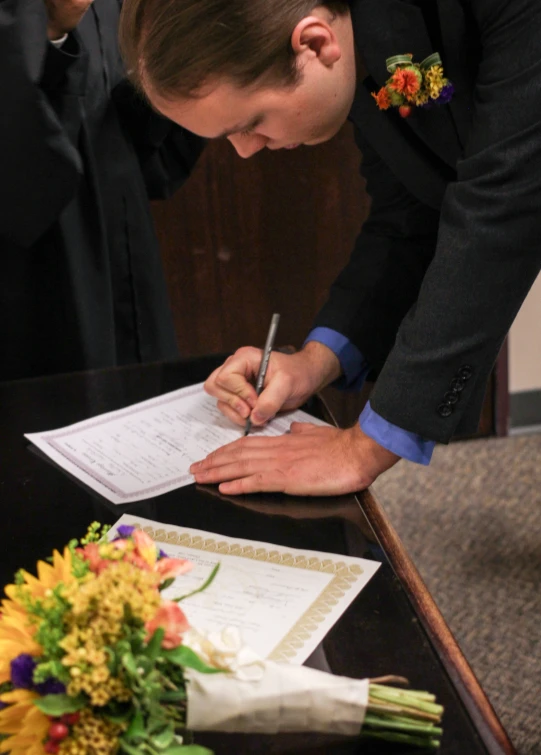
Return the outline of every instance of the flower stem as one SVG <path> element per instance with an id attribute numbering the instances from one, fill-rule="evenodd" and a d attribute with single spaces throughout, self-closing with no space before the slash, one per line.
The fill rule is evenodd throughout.
<path id="1" fill-rule="evenodd" d="M 440 741 L 436 739 L 419 737 L 407 734 L 391 732 L 362 731 L 361 736 L 363 737 L 383 740 L 391 742 L 397 742 L 407 744 L 418 747 L 430 749 L 434 749 L 440 747 Z"/>
<path id="2" fill-rule="evenodd" d="M 368 704 L 361 736 L 385 740 L 392 742 L 401 742 L 420 747 L 433 749 L 439 746 L 443 730 L 439 726 L 444 708 L 435 702 L 435 696 L 424 691 L 396 688 L 381 684 L 382 678 L 375 682 L 370 682 Z"/>

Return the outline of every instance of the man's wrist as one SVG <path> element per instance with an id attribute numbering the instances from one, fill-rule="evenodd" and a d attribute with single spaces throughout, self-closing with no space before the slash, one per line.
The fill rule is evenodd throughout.
<path id="1" fill-rule="evenodd" d="M 317 341 L 309 341 L 304 345 L 302 349 L 298 354 L 309 363 L 311 373 L 314 377 L 313 394 L 336 380 L 341 374 L 341 367 L 340 362 L 337 356 L 329 347 Z"/>
<path id="2" fill-rule="evenodd" d="M 429 465 L 435 445 L 434 441 L 423 438 L 417 434 L 406 430 L 388 421 L 375 412 L 368 401 L 360 415 L 358 423 L 365 435 L 371 438 L 381 446 L 389 451 L 394 453 L 401 457 L 418 464 Z"/>

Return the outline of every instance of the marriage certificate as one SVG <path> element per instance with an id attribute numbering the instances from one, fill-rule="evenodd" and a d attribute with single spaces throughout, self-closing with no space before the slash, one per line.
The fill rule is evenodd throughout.
<path id="1" fill-rule="evenodd" d="M 262 657 L 270 660 L 300 664 L 304 662 L 321 642 L 329 630 L 380 567 L 378 562 L 360 558 L 284 547 L 279 545 L 228 537 L 214 533 L 160 523 L 136 516 L 123 515 L 108 534 L 115 538 L 119 525 L 133 525 L 146 531 L 169 557 L 189 559 L 194 565 L 192 571 L 178 577 L 161 595 L 168 600 L 185 595 L 202 586 L 218 562 L 220 566 L 215 579 L 207 589 L 186 599 L 182 604 L 191 626 L 202 632 L 219 631 L 227 627 L 235 627 L 240 631 L 243 641 Z"/>
<path id="2" fill-rule="evenodd" d="M 235 425 L 221 414 L 216 406 L 216 401 L 205 393 L 201 383 L 174 391 L 120 410 L 103 414 L 57 430 L 24 435 L 38 448 L 68 472 L 115 504 L 129 503 L 159 495 L 194 482 L 189 467 L 223 445 L 242 437 L 244 429 Z M 253 434 L 276 436 L 287 432 L 293 421 L 308 422 L 320 425 L 327 424 L 299 410 L 276 417 L 263 428 L 253 428 Z"/>

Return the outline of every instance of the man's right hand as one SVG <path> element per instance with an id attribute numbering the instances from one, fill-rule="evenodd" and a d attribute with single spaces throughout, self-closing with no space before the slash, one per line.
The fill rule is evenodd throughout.
<path id="1" fill-rule="evenodd" d="M 263 390 L 258 398 L 254 387 L 262 356 L 262 350 L 251 347 L 242 347 L 210 375 L 205 384 L 205 391 L 218 400 L 218 407 L 223 414 L 237 424 L 244 425 L 250 414 L 253 426 L 263 425 L 280 411 L 290 410 L 299 407 L 313 394 L 340 376 L 341 370 L 339 360 L 329 348 L 318 342 L 308 342 L 302 350 L 290 355 L 273 351 L 270 358 Z"/>
<path id="2" fill-rule="evenodd" d="M 61 38 L 66 34 L 75 29 L 90 6 L 93 0 L 44 0 L 48 17 L 48 23 L 47 32 L 49 40 L 56 40 Z"/>

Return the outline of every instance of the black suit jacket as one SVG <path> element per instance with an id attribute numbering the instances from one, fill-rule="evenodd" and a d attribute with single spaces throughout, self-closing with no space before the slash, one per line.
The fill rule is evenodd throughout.
<path id="1" fill-rule="evenodd" d="M 96 0 L 60 51 L 47 42 L 44 0 L 0 0 L 0 380 L 177 357 L 176 339 L 148 197 L 167 196 L 186 178 L 202 147 L 202 141 L 152 113 L 126 82 L 116 40 L 120 7 L 118 0 Z"/>
<path id="2" fill-rule="evenodd" d="M 358 82 L 351 116 L 363 158 L 362 168 L 372 200 L 371 212 L 358 239 L 350 261 L 333 286 L 315 325 L 329 326 L 347 335 L 367 358 L 377 378 L 370 405 L 388 421 L 427 438 L 447 442 L 455 433 L 475 432 L 490 372 L 509 327 L 541 267 L 541 3 L 534 0 L 356 0 L 351 5 L 355 41 L 369 75 Z M 418 62 L 434 51 L 441 53 L 445 73 L 457 89 L 450 105 L 418 110 L 407 120 L 400 118 L 396 110 L 379 111 L 371 95 L 387 80 L 386 57 L 410 52 Z"/>

